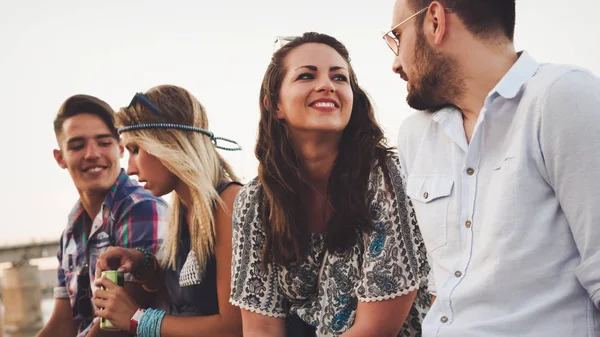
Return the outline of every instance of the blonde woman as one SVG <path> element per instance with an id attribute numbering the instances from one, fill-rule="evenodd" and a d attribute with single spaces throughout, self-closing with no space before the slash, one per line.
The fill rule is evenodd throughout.
<path id="1" fill-rule="evenodd" d="M 107 279 L 98 278 L 96 285 L 106 287 L 96 291 L 94 303 L 99 309 L 95 315 L 108 319 L 119 328 L 141 337 L 156 336 L 169 337 L 200 336 L 241 336 L 242 331 L 240 310 L 229 304 L 232 245 L 232 212 L 234 199 L 241 187 L 227 162 L 219 155 L 216 149 L 239 150 L 236 142 L 216 136 L 209 131 L 206 113 L 201 103 L 184 88 L 163 84 L 143 94 L 137 93 L 128 107 L 115 114 L 119 132 L 129 153 L 128 174 L 136 176 L 154 196 L 162 196 L 174 191 L 167 238 L 163 250 L 165 254 L 161 265 L 156 257 L 142 250 L 111 248 L 99 258 L 96 271 L 98 276 L 103 270 L 115 269 L 132 272 L 147 291 L 167 293 L 170 301 L 169 312 L 152 308 L 142 309 L 116 285 Z M 233 143 L 234 147 L 222 147 L 223 141 Z"/>

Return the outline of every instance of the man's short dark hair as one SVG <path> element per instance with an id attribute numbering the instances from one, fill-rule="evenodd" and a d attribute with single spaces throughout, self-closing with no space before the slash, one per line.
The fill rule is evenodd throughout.
<path id="1" fill-rule="evenodd" d="M 499 33 L 506 37 L 512 42 L 514 38 L 516 11 L 515 0 L 436 0 L 446 8 L 451 8 L 458 16 L 467 28 L 475 35 L 485 38 L 497 38 Z M 427 7 L 434 1 L 432 0 L 408 0 L 408 3 L 417 11 Z M 421 16 L 418 21 L 421 27 L 425 16 Z"/>
<path id="2" fill-rule="evenodd" d="M 62 132 L 64 122 L 69 118 L 85 113 L 93 114 L 101 118 L 107 126 L 115 138 L 119 138 L 115 125 L 114 110 L 105 102 L 93 96 L 81 94 L 77 94 L 68 98 L 61 106 L 54 121 L 54 131 L 57 138 Z"/>

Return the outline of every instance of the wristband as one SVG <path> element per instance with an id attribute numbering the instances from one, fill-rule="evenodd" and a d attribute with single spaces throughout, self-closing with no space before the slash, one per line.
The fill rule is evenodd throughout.
<path id="1" fill-rule="evenodd" d="M 138 308 L 137 310 L 131 318 L 130 321 L 130 328 L 129 332 L 136 336 L 137 333 L 137 328 L 141 319 L 144 314 L 146 310 L 144 309 Z"/>

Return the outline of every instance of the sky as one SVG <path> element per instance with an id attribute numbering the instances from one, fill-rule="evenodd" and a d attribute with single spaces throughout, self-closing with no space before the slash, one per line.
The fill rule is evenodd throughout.
<path id="1" fill-rule="evenodd" d="M 406 84 L 391 71 L 393 55 L 380 36 L 391 24 L 393 0 L 327 0 L 277 1 L 273 0 L 187 1 L 121 0 L 81 1 L 1 0 L 0 5 L 0 90 L 1 118 L 0 245 L 58 239 L 66 224 L 67 215 L 78 197 L 67 170 L 59 169 L 51 153 L 56 146 L 52 122 L 61 103 L 72 94 L 85 93 L 102 98 L 115 109 L 127 105 L 135 92 L 142 92 L 161 84 L 174 84 L 186 88 L 200 100 L 207 110 L 211 128 L 217 135 L 237 140 L 245 149 L 240 153 L 224 153 L 244 182 L 255 177 L 257 164 L 253 153 L 258 121 L 258 94 L 263 75 L 272 53 L 276 36 L 298 35 L 306 31 L 317 31 L 335 36 L 348 47 L 360 85 L 369 93 L 375 104 L 377 117 L 393 145 L 400 124 L 411 112 L 405 102 Z M 600 75 L 600 21 L 595 18 L 600 9 L 599 0 L 546 1 L 518 0 L 515 44 L 518 50 L 525 49 L 540 62 L 576 64 Z"/>

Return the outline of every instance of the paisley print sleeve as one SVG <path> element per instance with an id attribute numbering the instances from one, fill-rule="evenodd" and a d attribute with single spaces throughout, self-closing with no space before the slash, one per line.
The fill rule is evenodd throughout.
<path id="1" fill-rule="evenodd" d="M 363 234 L 364 244 L 364 250 L 361 267 L 361 280 L 356 289 L 358 299 L 364 302 L 380 301 L 394 298 L 427 286 L 427 277 L 430 269 L 427 261 L 426 252 L 411 201 L 405 192 L 405 184 L 402 178 L 398 157 L 390 156 L 386 160 L 384 171 L 380 165 L 371 174 L 369 184 L 367 200 L 372 218 L 377 230 L 368 234 Z"/>
<path id="2" fill-rule="evenodd" d="M 262 251 L 265 240 L 265 234 L 262 226 L 260 205 L 261 203 L 259 182 L 255 179 L 241 189 L 234 203 L 232 247 L 233 247 L 230 303 L 243 309 L 272 317 L 286 317 L 287 311 L 284 306 L 284 297 L 279 290 L 278 281 L 279 270 L 277 266 L 270 265 L 266 268 L 263 267 L 262 258 Z"/>

